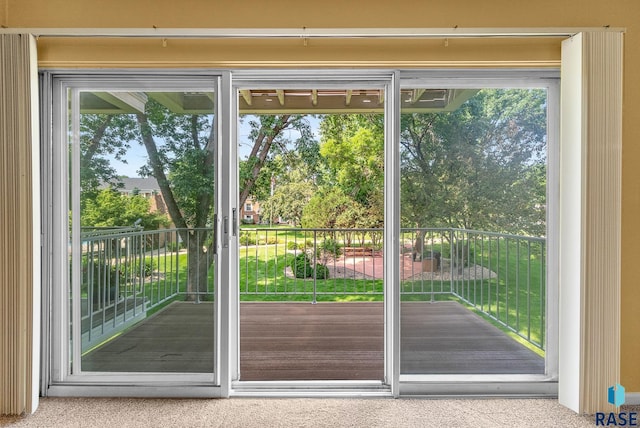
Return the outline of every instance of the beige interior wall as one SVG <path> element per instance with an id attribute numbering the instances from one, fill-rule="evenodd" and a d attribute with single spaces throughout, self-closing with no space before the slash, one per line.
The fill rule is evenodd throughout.
<path id="1" fill-rule="evenodd" d="M 362 39 L 341 40 L 331 39 L 313 39 L 305 41 L 299 39 L 273 40 L 203 40 L 169 39 L 164 42 L 160 39 L 115 39 L 95 38 L 82 40 L 70 38 L 41 38 L 38 42 L 40 67 L 208 67 L 219 68 L 262 67 L 324 67 L 329 66 L 352 67 L 414 67 L 447 66 L 453 63 L 461 67 L 478 67 L 493 66 L 497 63 L 515 67 L 542 67 L 557 66 L 560 55 L 560 38 L 535 39 L 492 39 L 490 44 L 485 40 L 458 39 L 454 40 L 384 40 Z"/>
<path id="2" fill-rule="evenodd" d="M 515 2 L 511 0 L 459 0 L 454 2 L 402 0 L 370 0 L 366 2 L 339 0 L 220 0 L 215 2 L 200 0 L 112 0 L 108 2 L 81 0 L 4 0 L 8 8 L 0 12 L 0 24 L 11 27 L 49 27 L 228 28 L 419 27 L 427 28 L 524 27 L 626 27 L 625 46 L 622 188 L 622 243 L 621 247 L 622 287 L 621 383 L 630 391 L 640 392 L 640 366 L 636 363 L 640 350 L 640 312 L 634 308 L 640 300 L 640 289 L 635 267 L 640 257 L 640 228 L 636 223 L 640 209 L 640 105 L 640 81 L 637 77 L 640 63 L 640 3 L 636 0 L 539 0 L 535 2 Z M 254 66 L 277 66 L 280 60 L 286 65 L 314 65 L 314 60 L 336 59 L 349 66 L 394 65 L 438 66 L 443 61 L 457 60 L 459 65 L 491 65 L 493 61 L 513 61 L 515 65 L 542 65 L 559 60 L 559 42 L 544 40 L 533 43 L 521 40 L 451 41 L 446 48 L 443 41 L 416 41 L 384 42 L 376 47 L 366 45 L 372 41 L 352 41 L 343 43 L 311 41 L 306 48 L 298 41 L 265 42 L 249 41 L 217 42 L 168 40 L 167 49 L 157 40 L 152 41 L 41 39 L 39 43 L 41 65 L 98 66 L 180 66 L 218 65 Z"/>
<path id="3" fill-rule="evenodd" d="M 9 5 L 8 0 L 0 0 L 0 25 L 6 25 L 7 19 L 7 13 Z"/>

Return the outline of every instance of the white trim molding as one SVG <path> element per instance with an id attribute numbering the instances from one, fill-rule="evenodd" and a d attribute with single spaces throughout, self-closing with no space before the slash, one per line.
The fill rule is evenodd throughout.
<path id="1" fill-rule="evenodd" d="M 625 405 L 640 405 L 640 392 L 632 392 L 630 393 L 626 393 L 625 396 L 626 398 Z"/>
<path id="2" fill-rule="evenodd" d="M 191 38 L 195 39 L 216 38 L 238 39 L 295 38 L 303 39 L 316 38 L 336 38 L 340 39 L 359 38 L 381 38 L 385 39 L 400 38 L 461 38 L 506 37 L 510 38 L 523 37 L 569 37 L 582 32 L 626 32 L 625 28 L 595 27 L 581 28 L 565 27 L 533 28 L 460 28 L 456 27 L 442 28 L 309 28 L 300 28 L 4 28 L 0 29 L 0 34 L 27 33 L 40 37 L 111 37 L 172 38 Z"/>

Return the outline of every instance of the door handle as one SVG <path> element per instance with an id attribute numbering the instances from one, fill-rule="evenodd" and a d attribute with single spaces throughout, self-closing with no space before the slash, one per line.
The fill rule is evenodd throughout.
<path id="1" fill-rule="evenodd" d="M 234 208 L 232 210 L 232 236 L 234 236 L 234 238 L 237 234 L 237 223 L 238 225 L 237 218 L 237 210 L 238 209 Z"/>
<path id="2" fill-rule="evenodd" d="M 223 239 L 222 244 L 223 248 L 227 248 L 228 247 L 229 239 L 229 220 L 228 216 L 224 216 L 223 219 L 222 230 L 223 228 Z"/>

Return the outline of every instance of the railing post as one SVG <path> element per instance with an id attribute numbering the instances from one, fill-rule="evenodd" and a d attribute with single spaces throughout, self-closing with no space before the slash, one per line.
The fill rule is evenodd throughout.
<path id="1" fill-rule="evenodd" d="M 200 303 L 201 284 L 200 283 L 201 278 L 200 277 L 200 267 L 201 259 L 199 252 L 202 246 L 200 231 L 199 229 L 194 229 L 197 246 L 198 249 L 196 253 L 196 266 L 195 270 L 196 278 L 196 298 L 195 303 L 198 304 Z"/>
<path id="2" fill-rule="evenodd" d="M 316 304 L 317 302 L 316 298 L 317 288 L 317 230 L 314 229 L 313 233 L 314 239 L 313 237 L 314 242 L 313 247 L 313 297 L 312 304 Z"/>
<path id="3" fill-rule="evenodd" d="M 449 231 L 450 253 L 450 267 L 449 265 L 450 273 L 450 291 L 452 294 L 456 294 L 454 291 L 454 284 L 453 277 L 454 269 L 454 265 L 457 261 L 454 263 L 454 240 L 453 242 L 454 237 L 454 233 L 453 228 L 450 228 Z"/>

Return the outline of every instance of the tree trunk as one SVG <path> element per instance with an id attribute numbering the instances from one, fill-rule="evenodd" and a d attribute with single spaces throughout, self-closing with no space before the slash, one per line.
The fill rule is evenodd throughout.
<path id="1" fill-rule="evenodd" d="M 187 291 L 186 300 L 193 301 L 201 301 L 206 299 L 207 292 L 212 294 L 213 290 L 208 290 L 209 278 L 208 272 L 214 260 L 213 247 L 213 243 L 205 247 L 206 242 L 210 236 L 210 231 L 199 230 L 201 231 L 189 232 L 189 239 L 187 247 L 188 251 L 188 263 L 187 270 L 188 274 L 187 281 Z"/>

